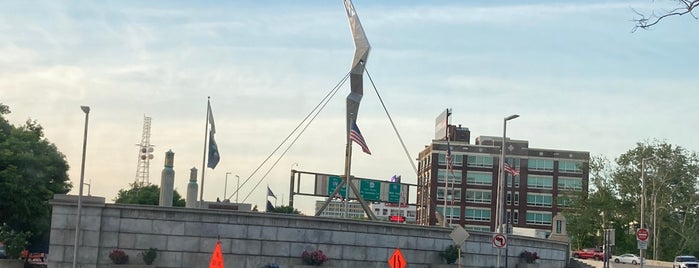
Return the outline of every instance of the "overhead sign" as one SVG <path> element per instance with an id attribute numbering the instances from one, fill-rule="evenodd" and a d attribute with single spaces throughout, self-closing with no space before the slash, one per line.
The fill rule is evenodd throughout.
<path id="1" fill-rule="evenodd" d="M 378 181 L 362 179 L 360 182 L 360 194 L 365 200 L 370 201 L 380 201 L 381 183 Z"/>
<path id="2" fill-rule="evenodd" d="M 329 195 L 333 193 L 338 186 L 342 181 L 342 178 L 338 176 L 328 176 L 328 188 L 327 195 Z M 346 197 L 346 189 L 347 189 L 346 185 L 343 185 L 343 186 L 338 194 L 342 197 Z"/>
<path id="3" fill-rule="evenodd" d="M 408 265 L 399 249 L 397 248 L 391 257 L 389 257 L 388 262 L 391 268 L 404 268 Z"/>
<path id="4" fill-rule="evenodd" d="M 409 185 L 400 183 L 363 178 L 353 178 L 351 183 L 359 190 L 360 195 L 365 201 L 376 202 L 381 202 L 407 204 L 409 193 Z M 321 196 L 330 196 L 342 182 L 344 176 L 320 174 L 316 174 L 316 182 L 314 195 Z M 335 197 L 342 198 L 347 198 L 347 185 L 343 186 Z M 349 199 L 356 199 L 354 192 L 350 191 Z"/>
<path id="5" fill-rule="evenodd" d="M 388 200 L 388 202 L 393 203 L 402 203 L 401 200 L 401 184 L 399 183 L 389 183 Z"/>
<path id="6" fill-rule="evenodd" d="M 649 237 L 649 233 L 647 229 L 645 228 L 640 228 L 637 232 L 636 234 L 637 240 L 643 241 L 647 241 L 648 237 Z"/>
<path id="7" fill-rule="evenodd" d="M 493 247 L 500 248 L 505 248 L 507 245 L 507 237 L 503 234 L 494 234 L 492 238 L 492 243 Z"/>

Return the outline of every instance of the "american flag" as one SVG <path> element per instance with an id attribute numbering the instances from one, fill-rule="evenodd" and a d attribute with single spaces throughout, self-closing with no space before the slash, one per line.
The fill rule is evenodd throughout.
<path id="1" fill-rule="evenodd" d="M 371 155 L 371 153 L 359 129 L 356 123 L 357 122 L 352 122 L 352 125 L 350 133 L 350 140 L 356 142 L 362 149 L 362 151 L 370 155 Z"/>
<path id="2" fill-rule="evenodd" d="M 452 174 L 453 176 L 454 174 L 454 170 L 451 151 L 451 146 L 448 144 L 446 156 L 446 160 L 447 162 L 448 168 Z"/>
<path id="3" fill-rule="evenodd" d="M 509 163 L 505 162 L 504 165 L 504 171 L 507 173 L 511 174 L 513 176 L 519 176 L 520 172 L 517 170 L 512 166 Z"/>

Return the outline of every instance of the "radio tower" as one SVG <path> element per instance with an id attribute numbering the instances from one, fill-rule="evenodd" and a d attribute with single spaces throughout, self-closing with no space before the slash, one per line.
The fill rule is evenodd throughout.
<path id="1" fill-rule="evenodd" d="M 144 121 L 143 126 L 141 143 L 135 145 L 139 147 L 138 152 L 138 159 L 137 172 L 136 176 L 135 181 L 141 184 L 149 184 L 149 163 L 153 158 L 153 146 L 150 142 L 151 118 L 144 115 Z"/>

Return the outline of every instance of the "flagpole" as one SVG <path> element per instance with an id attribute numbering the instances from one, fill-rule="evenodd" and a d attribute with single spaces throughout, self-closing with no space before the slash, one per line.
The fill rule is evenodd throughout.
<path id="1" fill-rule="evenodd" d="M 351 184 L 351 167 L 352 149 L 350 136 L 351 126 L 352 122 L 354 122 L 354 114 L 350 113 L 349 120 L 347 121 L 346 136 L 346 141 L 347 143 L 346 147 L 345 170 L 346 185 L 345 186 L 346 191 L 345 196 L 345 218 L 349 218 L 350 182 Z"/>
<path id="2" fill-rule="evenodd" d="M 208 130 L 210 110 L 211 109 L 210 104 L 210 96 L 207 96 L 207 108 L 205 124 L 204 147 L 203 153 L 202 168 L 201 185 L 199 199 L 199 208 L 203 208 L 204 197 L 203 199 L 204 183 L 206 167 L 207 147 Z"/>

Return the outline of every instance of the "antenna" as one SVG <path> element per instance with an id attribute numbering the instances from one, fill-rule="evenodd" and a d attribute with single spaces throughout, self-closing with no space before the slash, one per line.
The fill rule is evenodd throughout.
<path id="1" fill-rule="evenodd" d="M 142 136 L 141 143 L 136 145 L 138 148 L 138 160 L 137 171 L 135 181 L 141 184 L 149 184 L 149 163 L 154 157 L 153 153 L 154 151 L 153 146 L 155 145 L 150 144 L 151 117 L 144 116 L 144 120 L 142 132 Z"/>

